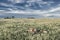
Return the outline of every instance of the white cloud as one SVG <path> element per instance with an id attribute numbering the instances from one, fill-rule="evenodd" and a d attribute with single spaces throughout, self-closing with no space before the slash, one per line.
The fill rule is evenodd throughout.
<path id="1" fill-rule="evenodd" d="M 43 16 L 47 17 L 52 16 L 59 16 L 60 18 L 60 14 L 44 14 Z"/>
<path id="2" fill-rule="evenodd" d="M 23 0 L 7 0 L 10 1 L 13 3 L 23 3 L 25 1 Z"/>
<path id="3" fill-rule="evenodd" d="M 34 14 L 43 15 L 44 17 L 53 16 L 51 15 L 56 16 L 60 16 L 60 14 L 55 12 L 56 11 L 58 10 L 55 9 L 57 9 L 60 10 L 58 8 L 54 9 L 51 10 L 54 10 L 55 10 L 55 11 L 47 10 L 44 11 L 40 10 L 30 10 L 32 11 L 28 10 L 24 11 L 20 10 L 9 10 L 11 11 L 0 10 L 0 13 L 12 13 L 23 14 Z M 54 12 L 54 14 L 53 14 L 50 12 Z"/>
<path id="4" fill-rule="evenodd" d="M 17 3 L 21 2 L 21 0 L 15 0 L 16 4 Z"/>
<path id="5" fill-rule="evenodd" d="M 55 12 L 60 10 L 60 7 L 56 7 L 58 8 L 54 8 L 49 11 L 50 12 Z"/>
<path id="6" fill-rule="evenodd" d="M 13 7 L 16 7 L 11 4 L 5 3 L 0 3 L 0 5 L 8 8 L 9 7 L 13 8 L 11 7 L 15 8 Z"/>
<path id="7" fill-rule="evenodd" d="M 0 12 L 4 11 L 6 10 L 0 10 Z"/>
<path id="8" fill-rule="evenodd" d="M 26 13 L 37 14 L 49 14 L 53 12 L 56 13 L 54 12 L 60 11 L 60 7 L 55 7 L 57 8 L 53 8 L 48 10 L 24 10 L 26 11 L 16 9 L 16 10 L 9 8 L 7 8 L 11 11 L 4 11 L 4 13 L 24 13 L 28 14 Z M 1 11 L 1 10 L 0 9 L 0 11 Z"/>

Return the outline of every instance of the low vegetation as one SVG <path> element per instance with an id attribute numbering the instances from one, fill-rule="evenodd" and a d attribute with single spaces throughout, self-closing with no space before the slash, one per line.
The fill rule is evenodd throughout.
<path id="1" fill-rule="evenodd" d="M 60 19 L 0 19 L 0 40 L 60 40 Z"/>

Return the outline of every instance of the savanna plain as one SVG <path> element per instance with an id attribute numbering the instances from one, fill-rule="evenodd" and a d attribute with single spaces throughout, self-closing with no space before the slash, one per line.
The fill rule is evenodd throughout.
<path id="1" fill-rule="evenodd" d="M 55 19 L 51 18 L 50 19 L 48 18 L 34 19 L 23 19 L 16 18 L 12 19 L 0 19 L 0 40 L 60 40 L 60 19 L 58 18 Z"/>

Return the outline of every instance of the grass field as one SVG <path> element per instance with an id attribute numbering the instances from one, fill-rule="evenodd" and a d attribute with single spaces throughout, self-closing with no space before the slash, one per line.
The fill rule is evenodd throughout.
<path id="1" fill-rule="evenodd" d="M 56 19 L 50 18 L 52 19 L 0 19 L 0 40 L 60 40 L 60 19 Z M 38 32 L 34 34 L 34 33 L 29 31 L 29 32 L 26 31 L 30 29 L 28 28 L 40 29 L 38 30 L 43 30 L 43 32 L 39 32 L 38 34 Z"/>

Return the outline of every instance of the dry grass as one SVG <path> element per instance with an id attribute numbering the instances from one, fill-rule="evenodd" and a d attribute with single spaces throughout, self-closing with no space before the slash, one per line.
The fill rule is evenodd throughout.
<path id="1" fill-rule="evenodd" d="M 47 19 L 0 19 L 0 40 L 60 40 L 60 19 L 51 19 L 45 18 Z M 44 31 L 39 33 L 33 34 L 29 32 L 27 32 L 25 31 L 30 29 L 28 28 L 33 28 L 41 30 L 42 30 Z"/>

